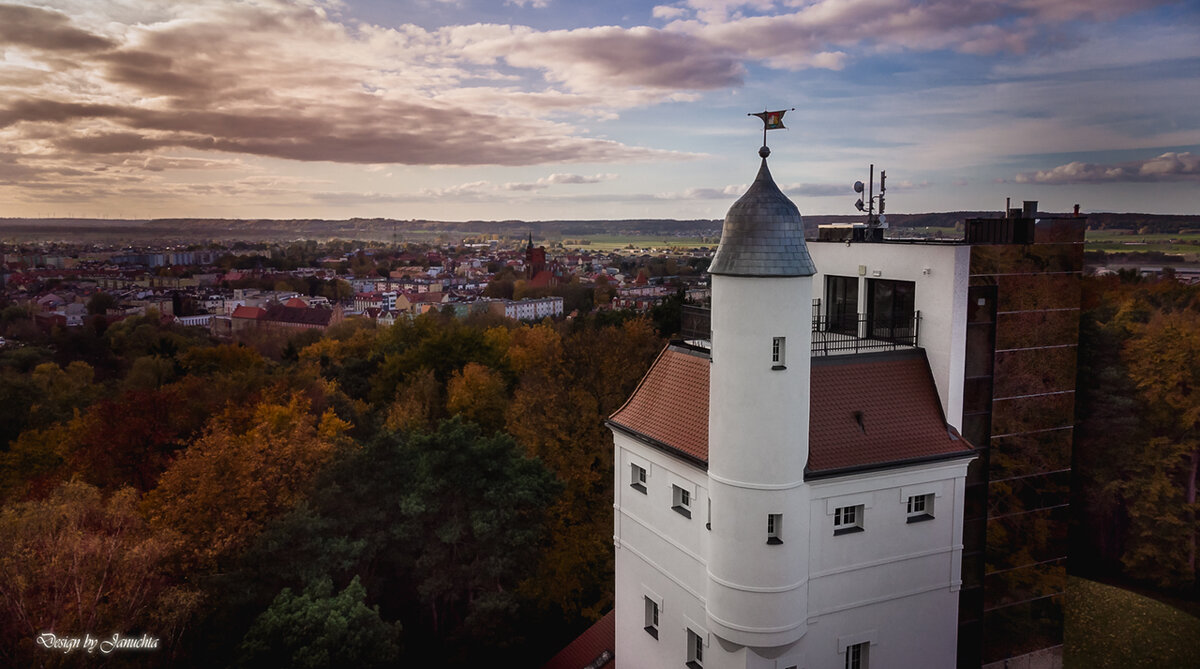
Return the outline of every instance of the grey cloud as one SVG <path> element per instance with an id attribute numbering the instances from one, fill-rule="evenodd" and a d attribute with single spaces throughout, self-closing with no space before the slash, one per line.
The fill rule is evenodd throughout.
<path id="1" fill-rule="evenodd" d="M 1051 169 L 1018 174 L 1014 179 L 1015 183 L 1068 184 L 1173 181 L 1200 181 L 1200 157 L 1189 152 L 1168 152 L 1151 159 L 1108 165 L 1088 163 L 1079 161 L 1057 166 Z"/>
<path id="2" fill-rule="evenodd" d="M 732 52 L 696 36 L 644 27 L 626 29 L 615 26 L 519 35 L 511 40 L 498 41 L 489 48 L 495 56 L 503 56 L 509 64 L 518 67 L 545 69 L 553 77 L 571 85 L 580 81 L 677 90 L 682 89 L 701 90 L 741 86 L 746 70 Z"/>
<path id="3" fill-rule="evenodd" d="M 209 92 L 216 88 L 213 81 L 206 80 L 204 76 L 213 77 L 213 72 L 196 71 L 186 74 L 173 70 L 174 61 L 171 57 L 142 50 L 125 50 L 117 52 L 99 55 L 99 60 L 107 63 L 106 76 L 112 82 L 131 85 L 145 92 L 163 95 L 194 95 Z"/>
<path id="4" fill-rule="evenodd" d="M 814 197 L 820 197 L 839 196 L 850 197 L 853 191 L 848 185 L 836 184 L 824 184 L 801 183 L 782 186 L 782 190 L 787 194 L 792 195 Z"/>
<path id="5" fill-rule="evenodd" d="M 83 52 L 108 50 L 116 46 L 111 40 L 72 26 L 67 16 L 53 10 L 6 4 L 0 4 L 0 44 L 10 44 L 26 46 L 48 51 Z"/>

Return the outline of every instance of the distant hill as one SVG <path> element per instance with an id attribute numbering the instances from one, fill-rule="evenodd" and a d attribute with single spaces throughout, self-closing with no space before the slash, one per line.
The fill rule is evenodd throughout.
<path id="1" fill-rule="evenodd" d="M 718 235 L 722 222 L 717 219 L 678 220 L 666 219 L 502 221 L 442 221 L 351 218 L 342 220 L 308 219 L 197 219 L 189 218 L 155 219 L 0 218 L 0 240 L 143 241 L 149 239 L 164 241 L 230 240 L 275 241 L 336 238 L 387 241 L 395 237 L 399 240 L 431 240 L 469 235 L 497 235 L 505 237 L 522 237 L 531 233 L 536 239 L 580 238 L 597 235 L 702 237 Z M 1123 213 L 1087 213 L 1089 226 L 1098 229 L 1128 229 L 1144 232 L 1177 232 L 1183 229 L 1200 229 L 1200 216 Z M 999 211 L 959 211 L 912 214 L 887 214 L 887 220 L 891 228 L 954 227 L 967 218 L 1000 217 Z M 805 228 L 813 235 L 820 224 L 860 222 L 864 216 L 814 216 L 804 216 Z"/>

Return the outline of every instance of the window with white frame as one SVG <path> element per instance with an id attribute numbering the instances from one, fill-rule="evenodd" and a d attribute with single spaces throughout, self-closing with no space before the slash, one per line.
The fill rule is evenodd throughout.
<path id="1" fill-rule="evenodd" d="M 856 505 L 836 508 L 834 512 L 834 534 L 837 535 L 863 531 L 863 505 Z"/>
<path id="2" fill-rule="evenodd" d="M 779 370 L 786 369 L 785 362 L 785 356 L 786 352 L 785 347 L 785 337 L 774 337 L 772 341 L 772 370 Z"/>
<path id="3" fill-rule="evenodd" d="M 647 476 L 647 472 L 645 468 L 631 462 L 630 468 L 631 474 L 630 486 L 643 493 L 647 492 L 646 484 Z"/>
<path id="4" fill-rule="evenodd" d="M 908 523 L 920 522 L 933 519 L 934 494 L 931 493 L 927 494 L 915 495 L 907 497 L 906 511 Z"/>
<path id="5" fill-rule="evenodd" d="M 673 491 L 672 507 L 675 511 L 688 518 L 691 517 L 690 505 L 691 499 L 691 492 L 677 485 L 672 485 Z"/>
<path id="6" fill-rule="evenodd" d="M 656 639 L 659 638 L 658 628 L 659 624 L 659 604 L 648 596 L 644 596 L 645 606 L 645 623 L 644 628 L 646 632 Z"/>
<path id="7" fill-rule="evenodd" d="M 782 514 L 778 513 L 774 513 L 767 516 L 767 544 L 773 545 L 782 543 Z"/>
<path id="8" fill-rule="evenodd" d="M 845 669 L 868 669 L 868 657 L 869 641 L 847 646 L 845 654 Z"/>
<path id="9" fill-rule="evenodd" d="M 703 637 L 699 634 L 689 628 L 687 631 L 687 661 L 686 665 L 691 669 L 701 669 L 703 666 Z"/>

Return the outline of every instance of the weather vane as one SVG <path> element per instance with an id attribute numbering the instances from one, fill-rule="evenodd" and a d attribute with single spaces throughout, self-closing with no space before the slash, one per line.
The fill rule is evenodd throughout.
<path id="1" fill-rule="evenodd" d="M 760 113 L 748 113 L 749 116 L 755 116 L 761 118 L 764 124 L 763 133 L 763 145 L 760 151 L 760 155 L 765 158 L 769 153 L 767 146 L 767 131 L 774 129 L 786 129 L 782 121 L 784 114 L 788 111 L 793 111 L 795 108 L 776 111 L 764 111 Z"/>

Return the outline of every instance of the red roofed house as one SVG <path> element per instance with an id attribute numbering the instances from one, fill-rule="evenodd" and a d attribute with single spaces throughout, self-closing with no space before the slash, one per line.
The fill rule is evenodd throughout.
<path id="1" fill-rule="evenodd" d="M 949 424 L 926 351 L 916 347 L 912 322 L 899 318 L 900 332 L 870 337 L 856 331 L 836 344 L 813 340 L 813 283 L 818 271 L 805 243 L 799 211 L 773 182 L 764 154 L 758 178 L 725 218 L 721 243 L 710 267 L 712 292 L 711 335 L 666 347 L 625 405 L 610 417 L 615 449 L 615 655 L 623 669 L 680 666 L 766 668 L 954 667 L 956 656 L 966 474 L 977 451 Z M 862 352 L 858 335 L 884 343 L 877 352 Z"/>
<path id="2" fill-rule="evenodd" d="M 261 327 L 280 329 L 317 329 L 324 330 L 331 326 L 343 321 L 343 311 L 341 305 L 336 305 L 331 309 L 302 307 L 274 304 L 267 308 L 244 306 L 238 306 L 231 315 L 231 331 L 235 334 L 249 329 Z"/>

